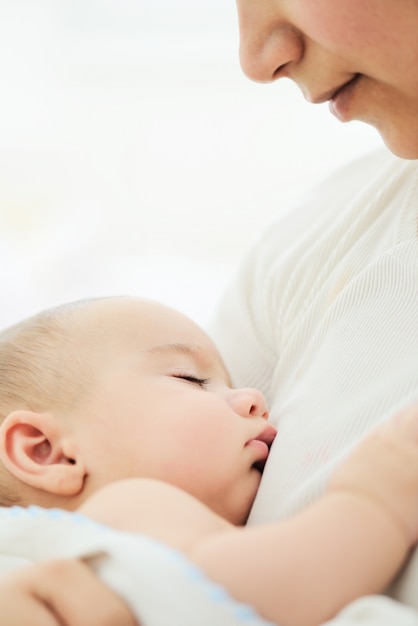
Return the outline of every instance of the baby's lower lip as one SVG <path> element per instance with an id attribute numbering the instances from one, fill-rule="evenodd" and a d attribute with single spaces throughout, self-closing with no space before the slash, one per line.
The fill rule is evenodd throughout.
<path id="1" fill-rule="evenodd" d="M 354 78 L 339 89 L 329 102 L 329 107 L 332 114 L 342 122 L 346 122 L 350 120 L 350 109 L 353 99 L 355 96 L 355 92 L 360 79 L 360 75 L 356 75 Z"/>
<path id="2" fill-rule="evenodd" d="M 258 449 L 264 454 L 268 457 L 269 451 L 269 447 L 267 443 L 263 441 L 256 439 L 252 439 L 254 440 L 250 440 L 247 444 L 247 446 L 252 447 L 254 447 Z"/>
<path id="3" fill-rule="evenodd" d="M 266 442 L 255 439 L 249 441 L 246 445 L 257 450 L 257 458 L 253 463 L 252 467 L 256 469 L 261 473 L 262 473 L 269 454 L 269 447 Z"/>

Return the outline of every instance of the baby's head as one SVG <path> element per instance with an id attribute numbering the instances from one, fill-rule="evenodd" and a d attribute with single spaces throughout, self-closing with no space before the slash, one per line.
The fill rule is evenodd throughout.
<path id="1" fill-rule="evenodd" d="M 7 467 L 7 456 L 16 454 L 15 437 L 21 436 L 25 432 L 26 439 L 37 436 L 35 417 L 41 420 L 43 414 L 51 412 L 57 415 L 76 407 L 90 390 L 95 374 L 91 350 L 94 341 L 86 341 L 85 330 L 78 322 L 77 312 L 94 301 L 79 301 L 61 305 L 41 312 L 0 332 L 0 424 L 4 424 L 2 428 L 2 445 L 8 447 L 3 450 Z M 0 463 L 0 504 L 7 505 L 25 501 L 25 482 L 19 484 L 11 479 L 14 473 L 9 474 Z M 42 451 L 46 453 L 47 443 L 35 445 L 38 462 Z M 13 431 L 9 432 L 8 423 L 16 420 Z"/>
<path id="2" fill-rule="evenodd" d="M 226 369 L 214 344 L 205 332 L 182 314 L 156 302 L 118 296 L 64 305 L 39 314 L 0 333 L 0 504 L 35 504 L 75 509 L 98 488 L 115 480 L 133 477 L 146 477 L 164 480 L 184 489 L 233 522 L 241 523 L 247 515 L 260 481 L 260 473 L 275 433 L 274 428 L 266 424 L 267 410 L 263 396 L 254 389 L 232 389 Z"/>

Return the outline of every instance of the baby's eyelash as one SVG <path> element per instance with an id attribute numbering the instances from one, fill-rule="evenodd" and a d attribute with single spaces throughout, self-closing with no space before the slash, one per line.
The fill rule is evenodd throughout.
<path id="1" fill-rule="evenodd" d="M 209 383 L 210 379 L 206 378 L 204 379 L 189 375 L 177 375 L 174 377 L 196 384 L 201 387 L 203 388 Z"/>

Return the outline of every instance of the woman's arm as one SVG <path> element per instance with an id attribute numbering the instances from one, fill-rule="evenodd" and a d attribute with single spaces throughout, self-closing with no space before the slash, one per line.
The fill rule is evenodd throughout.
<path id="1" fill-rule="evenodd" d="M 139 626 L 123 601 L 100 581 L 88 566 L 80 561 L 72 560 L 63 560 L 37 564 L 18 569 L 0 578 L 0 588 L 1 626 L 67 626 Z"/>

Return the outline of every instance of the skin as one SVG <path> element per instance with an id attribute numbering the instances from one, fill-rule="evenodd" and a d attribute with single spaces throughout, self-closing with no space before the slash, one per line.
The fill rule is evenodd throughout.
<path id="1" fill-rule="evenodd" d="M 418 2 L 413 0 L 299 0 L 236 0 L 240 29 L 240 58 L 242 67 L 247 76 L 256 81 L 270 82 L 283 77 L 289 78 L 297 84 L 308 101 L 315 103 L 329 101 L 331 111 L 342 121 L 358 120 L 370 124 L 376 128 L 391 151 L 402 157 L 410 159 L 418 158 Z M 338 102 L 334 97 L 336 90 L 357 76 L 352 90 Z"/>
<path id="2" fill-rule="evenodd" d="M 190 493 L 230 521 L 241 524 L 245 521 L 259 485 L 261 475 L 253 463 L 266 458 L 266 445 L 253 440 L 264 435 L 271 439 L 275 432 L 274 427 L 265 423 L 268 413 L 264 397 L 256 389 L 231 389 L 229 378 L 218 352 L 209 337 L 195 324 L 179 313 L 157 303 L 131 299 L 106 300 L 89 307 L 80 314 L 80 322 L 92 327 L 97 323 L 106 329 L 100 362 L 100 377 L 92 402 L 80 408 L 74 417 L 79 426 L 78 444 L 95 488 L 112 480 L 135 476 L 155 478 L 172 483 Z M 117 463 L 108 463 L 108 458 L 119 459 Z M 122 323 L 125 328 L 125 336 L 120 334 Z M 114 437 L 116 421 L 118 436 Z"/>
<path id="3" fill-rule="evenodd" d="M 0 428 L 0 458 L 12 474 L 39 492 L 27 494 L 28 500 L 40 502 L 40 494 L 47 492 L 52 496 L 47 505 L 74 508 L 99 488 L 113 481 L 133 477 L 152 478 L 173 484 L 199 499 L 215 512 L 236 524 L 244 524 L 261 479 L 260 466 L 265 463 L 276 429 L 266 422 L 268 413 L 264 397 L 256 389 L 233 389 L 219 353 L 206 333 L 185 316 L 158 303 L 131 298 L 112 298 L 92 302 L 73 312 L 78 343 L 85 347 L 79 357 L 91 360 L 91 369 L 94 373 L 89 394 L 74 407 L 52 410 L 41 414 L 31 411 L 15 411 L 8 415 Z"/>
<path id="4" fill-rule="evenodd" d="M 132 479 L 114 482 L 95 493 L 81 508 L 81 513 L 115 528 L 148 535 L 184 553 L 214 580 L 228 589 L 234 597 L 254 607 L 271 622 L 287 626 L 317 626 L 332 617 L 351 601 L 360 596 L 382 592 L 398 571 L 418 537 L 418 448 L 417 443 L 418 407 L 411 407 L 370 433 L 336 469 L 324 495 L 298 514 L 283 521 L 243 528 L 231 525 L 189 494 L 169 484 L 154 480 Z"/>
<path id="5" fill-rule="evenodd" d="M 104 626 L 139 626 L 126 605 L 119 597 L 101 583 L 91 569 L 80 561 L 63 560 L 37 564 L 22 568 L 3 576 L 0 581 L 1 626 L 21 626 L 26 623 L 35 626 Z"/>
<path id="6" fill-rule="evenodd" d="M 257 81 L 270 82 L 284 76 L 294 80 L 308 101 L 313 102 L 330 101 L 330 109 L 341 121 L 360 120 L 372 125 L 378 130 L 389 149 L 401 157 L 413 159 L 418 158 L 418 81 L 417 77 L 418 45 L 418 3 L 414 0 L 301 0 L 290 1 L 272 0 L 237 0 L 241 35 L 241 63 L 246 74 Z M 338 105 L 333 98 L 337 88 L 358 76 L 349 98 Z M 8 626 L 23 623 L 21 616 L 9 616 Z M 27 596 L 22 593 L 20 607 L 24 607 Z M 6 593 L 17 592 L 19 587 L 15 584 Z M 110 605 L 110 591 L 103 599 Z M 55 578 L 55 574 L 47 578 L 49 586 Z M 64 620 L 70 625 L 72 617 L 66 615 Z M 76 617 L 73 623 L 82 624 Z M 31 624 L 35 620 L 31 612 Z M 122 624 L 120 617 L 115 623 Z"/>
<path id="7" fill-rule="evenodd" d="M 418 482 L 417 411 L 414 407 L 391 423 L 380 427 L 337 469 L 322 499 L 287 521 L 250 528 L 242 528 L 261 478 L 258 465 L 266 460 L 276 430 L 266 422 L 268 413 L 263 396 L 255 389 L 233 389 L 220 356 L 209 337 L 199 327 L 179 313 L 157 303 L 129 298 L 114 298 L 94 301 L 73 310 L 68 331 L 78 349 L 75 359 L 89 365 L 88 390 L 72 404 L 41 413 L 27 409 L 12 411 L 0 425 L 0 457 L 6 468 L 32 490 L 27 503 L 39 503 L 40 493 L 49 492 L 51 506 L 73 509 L 117 529 L 145 534 L 181 551 L 236 598 L 255 607 L 265 618 L 285 626 L 318 626 L 358 596 L 381 592 L 396 574 L 418 537 Z M 27 578 L 24 570 L 9 590 L 24 599 L 28 595 L 41 620 L 48 617 L 52 626 L 69 611 L 62 585 L 50 593 L 47 579 Z M 68 562 L 63 565 L 63 575 L 71 575 Z M 12 610 L 8 626 L 19 616 Z M 278 602 L 276 588 L 283 591 Z"/>

